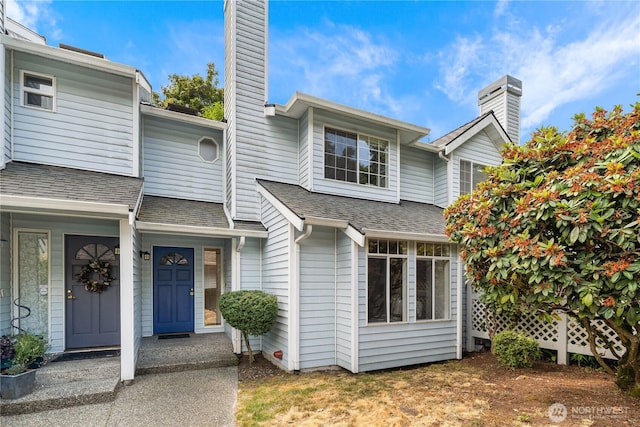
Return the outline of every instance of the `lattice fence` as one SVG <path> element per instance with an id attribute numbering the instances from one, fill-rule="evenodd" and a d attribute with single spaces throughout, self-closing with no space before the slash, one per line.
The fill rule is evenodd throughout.
<path id="1" fill-rule="evenodd" d="M 587 355 L 591 355 L 587 332 L 582 325 L 572 319 L 568 319 L 565 314 L 560 314 L 561 320 L 548 323 L 541 320 L 534 316 L 526 316 L 519 321 L 514 330 L 521 332 L 537 340 L 541 348 L 554 350 L 558 351 L 558 363 L 567 364 L 567 353 L 575 353 Z M 506 316 L 501 315 L 495 316 L 487 313 L 484 306 L 478 299 L 476 294 L 472 294 L 468 306 L 469 312 L 467 313 L 469 337 L 469 342 L 473 342 L 473 338 L 479 338 L 490 339 L 487 330 L 487 322 L 490 329 L 499 332 L 507 327 L 510 321 Z M 614 349 L 620 356 L 625 351 L 616 333 L 599 319 L 591 324 L 598 329 L 602 335 L 609 337 L 614 341 Z M 608 350 L 604 349 L 603 341 L 599 338 L 596 340 L 598 351 L 604 358 L 615 359 L 614 355 Z"/>

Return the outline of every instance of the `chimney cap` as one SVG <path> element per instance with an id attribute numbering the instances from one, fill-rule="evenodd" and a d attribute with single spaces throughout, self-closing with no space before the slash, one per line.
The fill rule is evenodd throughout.
<path id="1" fill-rule="evenodd" d="M 478 100 L 480 105 L 492 98 L 496 95 L 505 91 L 513 94 L 519 97 L 522 96 L 522 81 L 510 75 L 506 75 L 492 83 L 485 88 L 479 91 Z"/>

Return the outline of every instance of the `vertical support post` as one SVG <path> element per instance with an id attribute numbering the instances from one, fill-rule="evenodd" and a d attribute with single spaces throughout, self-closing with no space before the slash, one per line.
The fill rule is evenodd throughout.
<path id="1" fill-rule="evenodd" d="M 474 337 L 473 332 L 473 312 L 474 308 L 473 305 L 473 298 L 474 294 L 473 290 L 469 289 L 465 286 L 465 289 L 467 289 L 466 295 L 467 301 L 467 317 L 466 321 L 467 325 L 466 346 L 467 351 L 475 351 Z"/>
<path id="2" fill-rule="evenodd" d="M 557 340 L 558 344 L 557 355 L 557 363 L 561 365 L 568 365 L 568 319 L 566 313 L 560 313 L 560 319 L 558 322 Z"/>
<path id="3" fill-rule="evenodd" d="M 231 290 L 234 291 L 239 290 L 240 253 L 238 251 L 237 238 L 231 238 Z M 239 330 L 232 328 L 231 338 L 232 340 L 233 352 L 236 354 L 242 354 L 242 342 Z"/>
<path id="4" fill-rule="evenodd" d="M 134 380 L 135 372 L 135 326 L 134 303 L 134 280 L 133 257 L 135 256 L 133 244 L 133 229 L 128 219 L 120 219 L 119 224 L 120 246 L 121 255 L 120 258 L 120 310 L 121 354 L 121 381 L 126 382 Z"/>

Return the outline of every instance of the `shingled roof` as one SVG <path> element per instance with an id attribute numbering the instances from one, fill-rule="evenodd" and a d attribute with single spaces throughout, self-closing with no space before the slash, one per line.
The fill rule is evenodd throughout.
<path id="1" fill-rule="evenodd" d="M 6 195 L 34 198 L 55 199 L 70 201 L 90 202 L 128 206 L 129 210 L 134 210 L 142 189 L 142 179 L 91 171 L 56 166 L 18 162 L 8 162 L 5 168 L 0 171 L 0 195 Z"/>
<path id="2" fill-rule="evenodd" d="M 489 111 L 452 131 L 433 141 L 431 145 L 438 147 L 443 147 L 447 145 L 452 142 L 485 118 L 494 113 Z"/>
<path id="3" fill-rule="evenodd" d="M 143 222 L 189 226 L 219 228 L 228 229 L 230 228 L 221 203 L 206 202 L 145 195 L 142 204 L 138 218 L 139 221 Z"/>
<path id="4" fill-rule="evenodd" d="M 366 235 L 366 230 L 372 230 L 389 232 L 436 235 L 444 235 L 445 227 L 445 222 L 442 209 L 433 205 L 408 201 L 402 201 L 398 203 L 390 203 L 311 192 L 297 185 L 263 180 L 257 180 L 260 185 L 301 219 L 316 217 L 345 221 L 361 233 Z"/>

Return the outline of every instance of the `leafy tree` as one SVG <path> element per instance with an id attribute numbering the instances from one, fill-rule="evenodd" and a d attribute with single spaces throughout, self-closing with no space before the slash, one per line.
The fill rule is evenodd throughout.
<path id="1" fill-rule="evenodd" d="M 223 89 L 218 87 L 219 82 L 218 77 L 218 72 L 215 68 L 215 63 L 208 63 L 206 77 L 203 78 L 199 73 L 195 74 L 191 77 L 177 74 L 172 74 L 168 76 L 169 84 L 161 87 L 164 99 L 157 92 L 153 92 L 153 103 L 166 109 L 168 104 L 176 104 L 189 107 L 198 111 L 204 117 L 215 120 L 222 120 L 224 115 L 223 107 L 224 97 Z"/>
<path id="2" fill-rule="evenodd" d="M 550 321 L 555 309 L 564 312 L 578 320 L 587 330 L 592 352 L 604 369 L 614 372 L 596 352 L 596 338 L 602 339 L 618 359 L 616 381 L 619 387 L 633 395 L 640 396 L 640 103 L 636 103 L 628 114 L 618 105 L 610 113 L 597 107 L 590 120 L 581 114 L 575 116 L 573 129 L 568 133 L 560 133 L 553 127 L 539 129 L 525 146 L 507 145 L 503 152 L 504 161 L 500 166 L 487 169 L 488 177 L 471 195 L 462 196 L 445 211 L 448 234 L 453 241 L 459 243 L 468 278 L 475 289 L 482 291 L 482 301 L 496 311 L 504 310 L 511 313 L 534 313 Z M 598 318 L 617 333 L 626 351 L 619 355 L 608 340 L 591 323 Z"/>
<path id="3" fill-rule="evenodd" d="M 249 354 L 250 364 L 254 361 L 253 355 L 249 340 L 249 335 L 256 336 L 262 335 L 268 332 L 276 321 L 278 308 L 277 301 L 277 297 L 257 290 L 243 290 L 225 293 L 220 297 L 219 306 L 221 312 L 226 321 L 233 327 L 240 330 L 244 338 Z"/>

